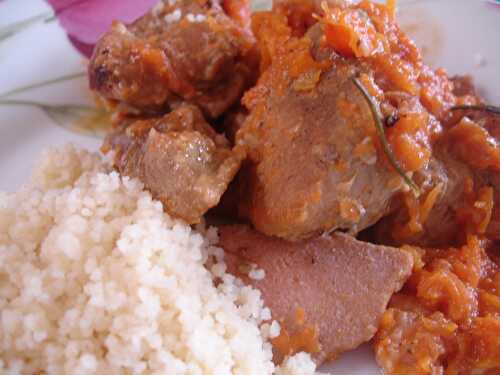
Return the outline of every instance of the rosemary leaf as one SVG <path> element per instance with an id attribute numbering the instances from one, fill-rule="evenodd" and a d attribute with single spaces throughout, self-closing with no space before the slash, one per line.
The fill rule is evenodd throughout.
<path id="1" fill-rule="evenodd" d="M 355 85 L 360 91 L 366 100 L 372 114 L 374 120 L 377 133 L 379 139 L 382 145 L 383 150 L 385 154 L 391 165 L 395 170 L 403 179 L 413 191 L 417 198 L 420 194 L 418 186 L 409 178 L 401 167 L 396 160 L 393 154 L 384 132 L 384 127 L 377 107 L 371 96 L 365 88 L 357 78 L 352 78 Z"/>
<path id="2" fill-rule="evenodd" d="M 470 110 L 486 112 L 491 113 L 498 115 L 500 115 L 500 107 L 498 107 L 490 105 L 457 105 L 459 106 L 454 106 L 449 109 L 454 110 Z"/>

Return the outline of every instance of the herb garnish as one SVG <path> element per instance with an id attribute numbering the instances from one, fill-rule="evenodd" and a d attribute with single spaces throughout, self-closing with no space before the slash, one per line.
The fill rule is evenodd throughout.
<path id="1" fill-rule="evenodd" d="M 409 178 L 401 167 L 396 160 L 393 154 L 387 139 L 385 135 L 384 128 L 378 109 L 374 101 L 370 95 L 365 88 L 357 78 L 353 77 L 353 81 L 355 85 L 360 91 L 367 102 L 371 111 L 374 120 L 377 133 L 379 139 L 382 145 L 383 150 L 385 154 L 391 165 L 409 186 L 413 190 L 414 194 L 418 197 L 420 193 L 417 185 Z"/>
<path id="2" fill-rule="evenodd" d="M 490 105 L 459 105 L 449 108 L 452 110 L 470 110 L 486 112 L 491 113 L 498 115 L 500 115 L 500 107 L 498 107 Z"/>

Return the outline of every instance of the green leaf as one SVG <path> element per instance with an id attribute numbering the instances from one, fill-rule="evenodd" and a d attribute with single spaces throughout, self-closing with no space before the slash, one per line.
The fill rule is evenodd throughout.
<path id="1" fill-rule="evenodd" d="M 403 179 L 413 191 L 416 197 L 420 196 L 419 188 L 406 174 L 395 158 L 393 154 L 388 141 L 385 135 L 384 126 L 381 119 L 378 109 L 373 99 L 370 95 L 365 88 L 357 78 L 352 78 L 355 85 L 360 91 L 366 100 L 368 104 L 375 123 L 377 134 L 382 146 L 384 153 L 389 161 L 391 165 L 395 170 Z"/>
<path id="2" fill-rule="evenodd" d="M 0 28 L 0 42 L 2 42 L 18 33 L 23 30 L 39 22 L 44 21 L 50 21 L 51 17 L 53 17 L 53 13 L 51 12 L 49 13 L 45 13 L 34 16 L 8 25 Z"/>

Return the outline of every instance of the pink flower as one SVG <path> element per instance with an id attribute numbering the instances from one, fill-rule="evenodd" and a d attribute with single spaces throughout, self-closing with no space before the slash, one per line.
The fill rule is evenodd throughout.
<path id="1" fill-rule="evenodd" d="M 71 42 L 85 56 L 90 57 L 93 47 L 101 34 L 108 30 L 111 24 L 115 19 L 127 23 L 132 22 L 147 12 L 159 0 L 47 0 L 54 10 L 61 25 L 66 31 Z"/>

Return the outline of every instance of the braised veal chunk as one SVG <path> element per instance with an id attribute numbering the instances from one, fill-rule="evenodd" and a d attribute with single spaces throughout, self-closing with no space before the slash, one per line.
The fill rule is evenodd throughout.
<path id="1" fill-rule="evenodd" d="M 389 164 L 382 150 L 368 103 L 353 82 L 353 78 L 357 77 L 376 102 L 380 113 L 391 123 L 387 136 L 394 155 L 404 170 L 411 173 L 427 169 L 432 154 L 431 143 L 441 133 L 441 125 L 420 93 L 438 89 L 443 96 L 455 98 L 443 83 L 444 88 L 431 86 L 425 79 L 447 80 L 422 64 L 417 50 L 399 30 L 390 12 L 383 6 L 377 7 L 364 2 L 351 8 L 325 8 L 325 16 L 321 23 L 313 25 L 302 38 L 295 37 L 287 15 L 290 10 L 279 3 L 274 12 L 254 14 L 253 27 L 262 54 L 261 67 L 263 71 L 257 85 L 245 94 L 243 101 L 251 113 L 237 136 L 238 143 L 247 147 L 249 156 L 247 193 L 242 199 L 241 210 L 259 231 L 292 240 L 302 239 L 328 230 L 345 229 L 355 233 L 375 223 L 390 212 L 392 199 L 407 188 L 401 177 Z M 370 27 L 365 31 L 342 26 L 342 30 L 355 34 L 348 36 L 367 43 L 376 25 L 381 29 L 378 35 L 386 49 L 367 46 L 363 51 L 348 51 L 332 43 L 329 31 L 351 15 L 365 19 Z M 420 67 L 425 69 L 420 81 L 415 77 L 410 81 L 398 74 L 398 64 L 406 64 L 416 71 Z M 441 116 L 447 102 L 435 103 L 435 112 Z M 404 46 L 405 50 L 390 50 L 389 42 Z M 381 65 L 381 61 L 392 61 L 396 66 Z"/>
<path id="2" fill-rule="evenodd" d="M 238 170 L 243 156 L 232 150 L 224 136 L 216 133 L 205 121 L 199 109 L 190 105 L 183 105 L 170 113 L 162 117 L 130 121 L 130 123 L 119 127 L 107 137 L 105 148 L 114 150 L 114 164 L 123 175 L 139 178 L 158 200 L 162 201 L 165 210 L 175 217 L 181 218 L 189 223 L 198 223 L 205 212 L 218 203 L 222 195 Z"/>
<path id="3" fill-rule="evenodd" d="M 238 22 L 227 16 L 217 1 L 189 0 L 161 1 L 147 14 L 130 25 L 115 23 L 110 31 L 103 35 L 96 47 L 89 66 L 90 86 L 104 98 L 122 104 L 119 110 L 155 112 L 167 110 L 171 104 L 183 100 L 197 104 L 209 117 L 216 117 L 220 115 L 239 99 L 244 90 L 253 80 L 255 60 L 252 35 Z"/>
<path id="4" fill-rule="evenodd" d="M 414 173 L 414 180 L 423 181 L 428 187 L 419 199 L 409 194 L 399 198 L 399 208 L 377 225 L 379 242 L 395 244 L 416 244 L 422 246 L 446 246 L 463 243 L 467 233 L 481 235 L 494 239 L 500 238 L 500 199 L 500 149 L 498 145 L 500 134 L 496 125 L 500 125 L 500 116 L 474 111 L 466 111 L 467 116 L 463 116 L 463 111 L 457 111 L 454 115 L 454 123 L 448 122 L 448 128 L 433 146 L 433 154 L 427 168 Z M 472 95 L 467 80 L 461 80 L 458 89 L 475 102 L 480 102 L 480 98 Z"/>

